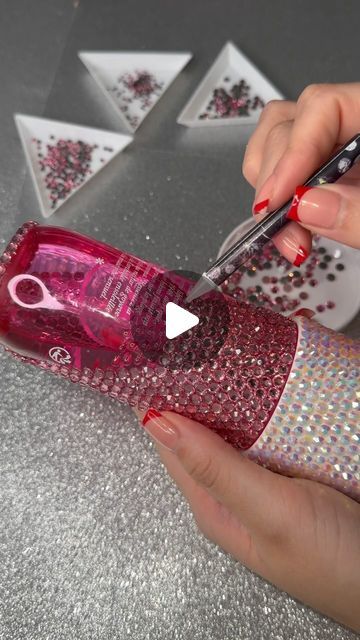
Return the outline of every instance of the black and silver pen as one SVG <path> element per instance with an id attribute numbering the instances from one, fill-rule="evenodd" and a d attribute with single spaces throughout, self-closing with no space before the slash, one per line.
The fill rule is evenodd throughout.
<path id="1" fill-rule="evenodd" d="M 235 271 L 262 249 L 267 242 L 289 222 L 287 215 L 293 201 L 293 197 L 283 205 L 283 206 L 268 214 L 237 242 L 206 271 L 202 275 L 188 294 L 186 301 L 190 302 L 220 285 Z M 352 138 L 327 162 L 306 181 L 304 186 L 312 187 L 335 182 L 349 170 L 360 157 L 360 132 Z"/>

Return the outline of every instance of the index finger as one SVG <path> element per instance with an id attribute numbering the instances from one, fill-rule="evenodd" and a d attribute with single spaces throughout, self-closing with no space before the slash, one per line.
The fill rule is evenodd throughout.
<path id="1" fill-rule="evenodd" d="M 290 135 L 288 148 L 278 163 L 274 170 L 275 179 L 271 196 L 271 208 L 276 208 L 290 198 L 297 186 L 303 184 L 330 156 L 337 144 L 343 144 L 360 129 L 360 83 L 350 83 L 341 85 L 311 85 L 305 89 L 299 98 L 293 127 Z"/>

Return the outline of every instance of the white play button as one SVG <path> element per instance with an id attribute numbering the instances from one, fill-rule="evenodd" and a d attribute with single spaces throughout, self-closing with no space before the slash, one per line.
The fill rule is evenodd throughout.
<path id="1" fill-rule="evenodd" d="M 168 339 L 172 339 L 191 329 L 199 323 L 199 318 L 195 315 L 174 303 L 170 302 L 166 304 L 166 336 Z"/>

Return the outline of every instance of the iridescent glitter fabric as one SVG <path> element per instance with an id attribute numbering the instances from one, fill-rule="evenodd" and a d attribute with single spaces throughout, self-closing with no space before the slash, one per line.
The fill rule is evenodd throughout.
<path id="1" fill-rule="evenodd" d="M 299 340 L 297 352 L 287 385 L 270 422 L 260 437 L 247 453 L 249 457 L 263 465 L 283 474 L 316 480 L 332 486 L 360 501 L 360 396 L 359 383 L 360 361 L 360 347 L 359 343 L 323 327 L 316 322 L 303 318 L 296 318 L 299 328 Z"/>

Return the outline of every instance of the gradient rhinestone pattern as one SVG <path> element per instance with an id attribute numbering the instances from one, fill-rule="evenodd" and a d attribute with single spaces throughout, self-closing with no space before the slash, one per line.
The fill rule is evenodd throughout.
<path id="1" fill-rule="evenodd" d="M 12 300 L 6 286 L 8 276 L 5 271 L 0 281 L 2 304 L 0 310 L 0 328 L 3 334 L 1 339 L 11 352 L 19 351 L 19 358 L 60 375 L 74 382 L 89 386 L 119 401 L 144 409 L 172 410 L 194 419 L 215 430 L 234 446 L 246 450 L 258 438 L 274 412 L 289 375 L 297 344 L 297 326 L 292 320 L 246 303 L 240 304 L 229 298 L 227 304 L 225 341 L 218 338 L 225 329 L 220 312 L 199 334 L 197 327 L 187 332 L 186 351 L 192 350 L 196 358 L 186 367 L 178 363 L 179 354 L 173 350 L 173 342 L 169 342 L 169 351 L 160 363 L 148 362 L 132 337 L 129 322 L 107 325 L 108 318 L 102 317 L 100 325 L 102 338 L 107 344 L 100 343 L 90 322 L 96 314 L 90 311 L 101 307 L 104 282 L 101 273 L 112 274 L 110 260 L 116 263 L 116 283 L 122 280 L 127 284 L 124 268 L 133 268 L 131 279 L 135 286 L 141 279 L 151 278 L 162 269 L 147 264 L 118 250 L 97 245 L 96 241 L 53 227 L 32 226 L 16 236 L 22 240 L 11 255 L 12 272 L 16 271 L 16 257 L 22 256 L 21 273 L 33 275 L 35 271 L 44 280 L 43 266 L 46 265 L 46 281 L 49 291 L 64 307 L 59 311 L 49 311 L 45 308 L 24 309 Z M 72 305 L 73 293 L 79 285 L 75 275 L 81 273 L 90 293 L 80 308 Z M 212 344 L 218 344 L 210 358 L 198 362 L 196 357 L 201 347 L 205 350 Z M 109 337 L 109 328 L 115 330 L 122 344 L 121 352 Z M 84 284 L 77 298 L 83 303 Z M 103 258 L 100 267 L 96 255 L 100 251 Z M 94 273 L 100 274 L 98 286 Z M 140 268 L 135 272 L 135 262 Z M 94 262 L 98 268 L 93 272 Z"/>
<path id="2" fill-rule="evenodd" d="M 358 344 L 307 319 L 290 319 L 266 309 L 228 299 L 228 327 L 225 341 L 220 343 L 217 355 L 202 362 L 194 361 L 186 368 L 177 366 L 177 354 L 170 351 L 165 363 L 148 362 L 132 339 L 129 323 L 116 326 L 125 346 L 119 362 L 119 347 L 111 348 L 103 317 L 100 324 L 105 345 L 100 344 L 93 331 L 88 331 L 89 317 L 82 312 L 76 319 L 78 328 L 68 325 L 73 313 L 67 313 L 65 302 L 72 301 L 73 290 L 64 274 L 69 272 L 70 257 L 75 282 L 83 282 L 76 275 L 82 270 L 85 281 L 92 284 L 89 311 L 96 308 L 100 292 L 104 290 L 102 276 L 100 289 L 96 285 L 93 268 L 94 260 L 100 275 L 111 267 L 111 260 L 116 261 L 117 282 L 125 280 L 122 264 L 132 268 L 137 264 L 134 281 L 161 273 L 161 269 L 117 250 L 66 230 L 29 224 L 20 230 L 4 252 L 0 266 L 0 324 L 3 342 L 15 357 L 107 395 L 121 402 L 144 409 L 172 410 L 198 421 L 211 428 L 234 446 L 243 450 L 250 449 L 248 455 L 261 464 L 286 474 L 317 479 L 330 484 L 354 497 L 359 497 L 359 435 L 356 425 L 359 406 L 358 384 L 360 351 Z M 11 299 L 6 286 L 9 276 L 19 268 L 23 274 L 30 273 L 50 255 L 54 257 L 53 264 L 48 266 L 48 286 L 65 304 L 61 310 L 47 313 L 45 309 L 24 309 Z M 200 345 L 218 341 L 224 324 L 218 314 L 215 325 L 209 324 L 203 334 L 196 336 L 196 327 L 189 332 L 189 341 L 196 353 Z M 26 298 L 38 295 L 31 286 L 25 290 Z M 101 250 L 106 259 L 94 257 Z M 54 348 L 57 355 L 55 363 L 51 358 Z M 86 334 L 86 343 L 80 339 Z"/>
<path id="3" fill-rule="evenodd" d="M 241 306 L 230 300 L 231 321 L 226 341 L 216 357 L 212 361 L 184 370 L 159 365 L 136 365 L 113 367 L 91 366 L 78 368 L 71 365 L 38 360 L 9 351 L 17 359 L 40 367 L 68 379 L 72 382 L 88 386 L 121 402 L 145 410 L 151 407 L 161 411 L 169 410 L 178 412 L 213 429 L 234 446 L 246 450 L 259 436 L 268 422 L 276 407 L 289 375 L 297 343 L 297 326 L 293 321 L 247 304 Z"/>
<path id="4" fill-rule="evenodd" d="M 260 437 L 247 453 L 249 458 L 282 474 L 312 479 L 330 485 L 360 501 L 360 387 L 359 383 L 360 361 L 360 345 L 347 337 L 324 328 L 315 322 L 304 318 L 296 318 L 299 329 L 298 349 L 286 388 L 270 422 Z"/>

